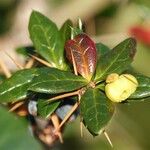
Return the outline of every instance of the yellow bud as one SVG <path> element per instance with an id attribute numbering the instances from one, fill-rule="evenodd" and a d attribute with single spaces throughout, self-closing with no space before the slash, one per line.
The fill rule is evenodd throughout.
<path id="1" fill-rule="evenodd" d="M 118 74 L 118 76 L 115 74 L 111 74 L 111 76 L 110 74 L 106 80 L 106 84 L 107 83 L 105 87 L 105 91 L 107 96 L 111 101 L 116 102 L 121 102 L 125 100 L 133 93 L 134 93 L 138 85 L 138 82 L 134 76 L 130 74 L 123 74 L 119 76 Z M 114 80 L 109 80 L 113 78 L 114 75 Z"/>

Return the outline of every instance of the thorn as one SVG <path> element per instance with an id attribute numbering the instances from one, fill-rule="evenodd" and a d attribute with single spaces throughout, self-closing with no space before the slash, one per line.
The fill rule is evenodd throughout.
<path id="1" fill-rule="evenodd" d="M 5 53 L 14 63 L 18 68 L 19 69 L 24 69 L 21 64 L 20 64 L 9 54 L 5 51 Z"/>
<path id="2" fill-rule="evenodd" d="M 113 149 L 113 145 L 110 138 L 105 130 L 103 132 L 107 140 Z"/>
<path id="3" fill-rule="evenodd" d="M 73 106 L 69 112 L 65 117 L 56 130 L 56 132 L 59 131 L 64 124 L 70 117 L 78 107 L 79 105 L 79 103 L 77 101 L 74 106 Z"/>
<path id="4" fill-rule="evenodd" d="M 72 30 L 74 30 L 71 26 L 71 40 L 73 40 L 74 36 L 74 31 Z"/>
<path id="5" fill-rule="evenodd" d="M 13 112 L 14 111 L 18 108 L 24 104 L 24 101 L 20 101 L 22 102 L 19 102 L 13 105 L 15 106 L 11 107 L 11 110 L 10 108 L 9 112 Z"/>
<path id="6" fill-rule="evenodd" d="M 48 67 L 52 67 L 51 64 L 44 60 L 33 55 L 30 55 L 30 56 L 39 62 Z"/>
<path id="7" fill-rule="evenodd" d="M 59 120 L 56 114 L 52 114 L 51 117 L 52 122 L 56 130 L 59 126 Z M 62 142 L 63 144 L 63 140 L 62 135 L 60 131 L 57 131 L 56 133 L 58 136 L 61 144 Z"/>
<path id="8" fill-rule="evenodd" d="M 82 38 L 79 42 L 80 45 L 84 39 Z"/>
<path id="9" fill-rule="evenodd" d="M 74 57 L 71 49 L 71 55 L 73 63 L 74 73 L 76 75 L 78 75 L 77 70 L 77 69 Z"/>
<path id="10" fill-rule="evenodd" d="M 82 138 L 83 136 L 83 121 L 82 123 L 83 119 L 84 118 L 80 117 L 80 134 Z"/>
<path id="11" fill-rule="evenodd" d="M 78 95 L 80 90 L 79 90 L 77 91 L 76 91 L 64 94 L 60 95 L 59 95 L 48 100 L 46 101 L 49 102 L 50 102 L 60 99 L 67 97 L 74 96 L 74 95 Z"/>
<path id="12" fill-rule="evenodd" d="M 24 68 L 26 68 L 27 69 L 32 67 L 35 61 L 35 60 L 36 59 L 32 58 L 25 64 Z"/>
<path id="13" fill-rule="evenodd" d="M 0 62 L 0 66 L 3 72 L 8 79 L 11 75 L 11 73 L 5 64 L 1 59 Z"/>
<path id="14" fill-rule="evenodd" d="M 78 18 L 78 25 L 80 30 L 82 30 L 82 23 L 81 18 Z"/>
<path id="15" fill-rule="evenodd" d="M 85 55 L 85 54 L 88 50 L 90 47 L 88 47 L 84 50 L 83 55 Z"/>

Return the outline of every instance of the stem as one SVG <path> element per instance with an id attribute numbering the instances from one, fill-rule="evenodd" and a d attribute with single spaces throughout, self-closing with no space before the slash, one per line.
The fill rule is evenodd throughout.
<path id="1" fill-rule="evenodd" d="M 73 92 L 69 93 L 68 93 L 54 97 L 48 100 L 47 101 L 47 102 L 51 102 L 56 100 L 68 97 L 76 95 L 78 95 L 80 90 L 76 91 Z"/>

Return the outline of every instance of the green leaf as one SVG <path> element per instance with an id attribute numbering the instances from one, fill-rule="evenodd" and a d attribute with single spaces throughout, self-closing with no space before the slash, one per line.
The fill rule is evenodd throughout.
<path id="1" fill-rule="evenodd" d="M 23 55 L 25 57 L 29 57 L 29 54 L 34 55 L 35 53 L 35 48 L 32 46 L 27 46 L 25 47 L 20 47 L 16 48 L 16 52 L 19 54 Z"/>
<path id="2" fill-rule="evenodd" d="M 27 95 L 28 94 L 27 90 L 30 85 L 32 81 L 32 80 L 36 74 L 37 70 L 38 69 L 24 69 L 26 70 L 22 70 L 18 71 L 12 75 L 13 76 L 8 79 L 4 80 L 1 84 L 0 89 L 0 102 L 8 102 L 24 99 Z"/>
<path id="3" fill-rule="evenodd" d="M 100 57 L 110 51 L 110 49 L 105 45 L 104 44 L 99 42 L 100 43 L 96 43 L 97 54 L 97 58 L 100 59 Z"/>
<path id="4" fill-rule="evenodd" d="M 122 42 L 110 51 L 108 52 L 99 59 L 97 66 L 96 72 L 95 81 L 99 82 L 105 79 L 107 75 L 111 74 L 112 73 L 118 73 L 118 74 L 126 70 L 133 60 L 134 54 L 135 56 L 136 48 L 136 41 L 132 38 L 128 38 Z"/>
<path id="5" fill-rule="evenodd" d="M 139 85 L 138 86 L 138 87 L 134 93 L 130 96 L 130 99 L 137 101 L 144 98 L 150 97 L 150 77 L 145 76 L 141 74 L 136 73 L 134 74 L 133 74 L 137 80 Z M 129 99 L 128 101 L 130 101 Z"/>
<path id="6" fill-rule="evenodd" d="M 97 135 L 101 133 L 110 120 L 112 116 L 114 109 L 113 104 L 112 106 L 109 100 L 108 100 L 104 94 L 97 89 L 88 89 L 82 97 L 81 100 L 80 106 L 81 112 L 81 116 L 83 117 L 84 123 L 85 125 L 88 129 L 93 135 Z"/>
<path id="7" fill-rule="evenodd" d="M 47 103 L 46 99 L 40 99 L 39 98 L 37 107 L 38 109 L 38 113 L 41 117 L 46 118 L 48 118 L 56 109 L 59 105 L 60 103 L 60 101 L 56 101 L 51 103 Z"/>
<path id="8" fill-rule="evenodd" d="M 48 68 L 46 69 L 41 69 L 39 72 L 39 76 L 34 78 L 32 85 L 29 89 L 29 90 L 41 93 L 47 93 L 54 94 L 58 93 L 67 92 L 71 91 L 76 90 L 88 84 L 87 80 L 79 76 L 77 76 L 71 73 L 66 71 L 62 71 L 54 68 Z"/>
<path id="9" fill-rule="evenodd" d="M 60 30 L 60 34 L 62 38 L 63 43 L 65 46 L 65 42 L 69 39 L 71 38 L 71 28 L 73 24 L 72 24 L 71 20 L 67 20 L 63 25 Z"/>
<path id="10" fill-rule="evenodd" d="M 62 40 L 61 41 L 61 37 L 57 27 L 53 22 L 46 17 L 40 13 L 36 11 L 33 11 L 30 17 L 29 25 L 29 29 L 30 37 L 38 53 L 48 61 L 52 66 L 53 67 L 58 68 L 64 70 L 66 69 L 66 65 L 64 61 L 64 44 Z"/>
<path id="11" fill-rule="evenodd" d="M 29 149 L 36 150 L 41 150 L 42 148 L 38 142 L 32 137 L 28 129 L 27 122 L 26 124 L 25 120 L 21 120 L 12 114 L 8 112 L 8 111 L 1 107 L 0 108 L 0 115 L 1 113 L 0 122 L 0 142 L 0 149 L 3 150 L 10 150 L 8 149 L 15 150 L 25 150 Z"/>

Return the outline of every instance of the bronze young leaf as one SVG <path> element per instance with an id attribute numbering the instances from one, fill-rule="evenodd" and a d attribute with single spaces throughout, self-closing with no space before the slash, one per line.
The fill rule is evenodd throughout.
<path id="1" fill-rule="evenodd" d="M 68 59 L 72 64 L 73 62 L 72 58 L 74 58 L 75 63 L 77 71 L 80 74 L 85 78 L 90 81 L 95 70 L 96 66 L 97 55 L 96 54 L 96 47 L 94 42 L 85 34 L 80 34 L 76 36 L 75 36 L 73 40 L 68 40 L 65 45 L 66 55 Z"/>

